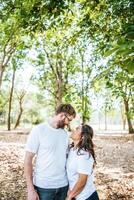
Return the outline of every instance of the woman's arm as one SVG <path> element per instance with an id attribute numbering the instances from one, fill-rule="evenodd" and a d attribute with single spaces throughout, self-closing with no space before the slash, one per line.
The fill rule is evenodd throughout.
<path id="1" fill-rule="evenodd" d="M 70 200 L 76 196 L 81 192 L 85 185 L 87 181 L 88 175 L 83 174 L 79 174 L 79 176 L 78 180 L 73 188 L 69 193 L 66 199 L 66 200 Z"/>

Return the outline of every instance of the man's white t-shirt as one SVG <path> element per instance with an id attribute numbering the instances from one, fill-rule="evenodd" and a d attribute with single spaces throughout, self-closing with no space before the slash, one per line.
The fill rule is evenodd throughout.
<path id="1" fill-rule="evenodd" d="M 93 182 L 93 166 L 94 160 L 92 156 L 90 155 L 89 157 L 89 153 L 85 151 L 81 150 L 80 153 L 82 155 L 78 155 L 77 152 L 77 150 L 75 150 L 72 148 L 71 147 L 69 154 L 67 162 L 67 172 L 69 183 L 69 187 L 71 191 L 78 180 L 79 176 L 79 174 L 84 174 L 88 175 L 88 178 L 86 184 L 81 192 L 74 198 L 77 200 L 84 200 L 91 196 L 93 192 L 97 191 L 96 190 L 95 186 Z"/>
<path id="2" fill-rule="evenodd" d="M 66 171 L 66 154 L 68 146 L 68 142 L 69 140 L 67 132 L 63 129 L 56 129 L 52 127 L 47 123 L 45 124 L 40 124 L 33 128 L 28 138 L 26 145 L 26 151 L 28 151 L 37 154 L 35 167 L 33 175 L 33 181 L 34 185 L 35 185 L 42 188 L 59 188 L 68 185 L 68 183 Z"/>

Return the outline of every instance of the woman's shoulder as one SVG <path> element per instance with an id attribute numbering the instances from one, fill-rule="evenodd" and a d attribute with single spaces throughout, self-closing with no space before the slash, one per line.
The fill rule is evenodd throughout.
<path id="1" fill-rule="evenodd" d="M 83 149 L 81 149 L 77 152 L 79 152 L 79 155 L 89 155 L 91 154 L 87 151 Z"/>
<path id="2" fill-rule="evenodd" d="M 84 151 L 86 150 L 81 149 L 78 153 L 79 158 L 82 159 L 89 159 L 94 160 L 90 152 L 88 151 Z"/>

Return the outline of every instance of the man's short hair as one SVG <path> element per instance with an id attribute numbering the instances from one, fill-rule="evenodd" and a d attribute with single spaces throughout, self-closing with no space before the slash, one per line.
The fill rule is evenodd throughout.
<path id="1" fill-rule="evenodd" d="M 69 115 L 72 116 L 76 117 L 76 113 L 74 108 L 72 108 L 74 107 L 70 105 L 72 104 L 61 104 L 57 107 L 56 111 L 56 115 L 63 112 L 64 113 Z"/>

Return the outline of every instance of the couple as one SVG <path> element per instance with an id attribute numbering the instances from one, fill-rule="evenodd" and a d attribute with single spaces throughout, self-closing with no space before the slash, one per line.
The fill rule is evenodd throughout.
<path id="1" fill-rule="evenodd" d="M 71 145 L 69 145 L 69 138 L 67 133 L 63 128 L 70 123 L 75 117 L 76 113 L 73 107 L 69 104 L 61 104 L 57 109 L 55 115 L 48 123 L 44 124 L 40 124 L 33 128 L 28 138 L 26 146 L 26 151 L 24 164 L 28 195 L 28 200 L 89 200 L 99 200 L 95 187 L 93 183 L 93 168 L 95 161 L 94 147 L 92 140 L 93 135 L 93 131 L 91 127 L 87 125 L 78 126 L 71 134 L 72 141 L 73 141 Z M 33 162 L 36 154 L 36 162 L 34 170 L 33 168 Z M 69 182 L 69 188 L 68 185 L 68 180 Z"/>

